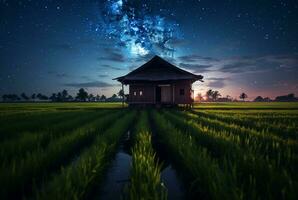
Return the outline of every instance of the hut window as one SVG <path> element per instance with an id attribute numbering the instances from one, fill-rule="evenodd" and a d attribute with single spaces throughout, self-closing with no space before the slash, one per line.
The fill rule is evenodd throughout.
<path id="1" fill-rule="evenodd" d="M 143 95 L 143 91 L 141 91 L 139 93 L 141 97 Z"/>
<path id="2" fill-rule="evenodd" d="M 185 93 L 184 89 L 180 89 L 180 93 L 179 91 L 180 95 L 184 95 Z"/>
<path id="3" fill-rule="evenodd" d="M 133 93 L 135 97 L 137 94 L 136 92 Z"/>

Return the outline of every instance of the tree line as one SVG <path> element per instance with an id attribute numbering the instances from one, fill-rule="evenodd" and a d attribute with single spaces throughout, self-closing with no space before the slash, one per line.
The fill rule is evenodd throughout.
<path id="1" fill-rule="evenodd" d="M 239 101 L 238 99 L 234 99 L 230 96 L 228 95 L 224 97 L 220 94 L 220 92 L 215 90 L 209 89 L 203 97 L 203 95 L 199 93 L 196 97 L 195 101 L 218 102 L 226 102 Z M 274 99 L 271 99 L 268 97 L 257 96 L 253 101 L 256 102 L 270 102 L 274 101 L 279 102 L 293 102 L 298 101 L 298 98 L 292 93 L 287 95 L 278 96 Z M 239 99 L 241 99 L 241 101 L 246 101 L 244 100 L 248 98 L 248 96 L 246 93 L 242 92 L 239 96 Z"/>
<path id="2" fill-rule="evenodd" d="M 39 93 L 33 93 L 32 95 L 28 95 L 24 92 L 19 95 L 15 94 L 6 94 L 2 95 L 2 101 L 6 102 L 25 101 L 42 101 L 63 102 L 69 102 L 78 101 L 87 102 L 85 101 L 92 102 L 106 102 L 104 101 L 110 102 L 117 101 L 121 101 L 121 97 L 122 97 L 124 93 L 121 89 L 118 93 L 118 95 L 114 93 L 111 97 L 107 97 L 104 95 L 98 95 L 100 94 L 95 95 L 91 93 L 88 93 L 84 88 L 80 88 L 75 97 L 69 94 L 67 90 L 62 90 L 61 92 L 53 93 L 49 96 Z"/>

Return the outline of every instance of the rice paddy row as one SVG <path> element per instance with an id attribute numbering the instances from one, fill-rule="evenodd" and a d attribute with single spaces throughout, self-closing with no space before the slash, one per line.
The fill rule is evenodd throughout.
<path id="1" fill-rule="evenodd" d="M 168 199 L 171 193 L 162 177 L 164 165 L 153 144 L 156 139 L 174 168 L 183 187 L 184 197 L 190 199 L 297 199 L 298 177 L 296 172 L 298 164 L 297 112 L 287 110 L 269 111 L 258 110 L 249 112 L 238 109 L 233 111 L 229 110 L 211 109 L 184 111 L 176 109 L 147 110 L 121 109 L 91 109 L 62 110 L 50 109 L 46 111 L 41 110 L 0 114 L 0 157 L 1 161 L 0 170 L 0 199 L 94 199 L 94 191 L 104 183 L 105 176 L 119 148 L 120 143 L 127 131 L 131 132 L 131 160 L 129 181 L 123 188 L 122 199 Z"/>

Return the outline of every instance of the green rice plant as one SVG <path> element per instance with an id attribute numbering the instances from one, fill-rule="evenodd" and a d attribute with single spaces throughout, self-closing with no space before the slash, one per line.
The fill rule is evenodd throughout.
<path id="1" fill-rule="evenodd" d="M 167 191 L 164 185 L 161 180 L 161 165 L 156 158 L 156 155 L 152 146 L 151 135 L 149 132 L 149 128 L 147 112 L 142 111 L 139 120 L 136 126 L 136 135 L 135 144 L 132 150 L 132 166 L 129 187 L 128 185 L 127 199 L 134 200 L 144 199 L 149 200 L 167 199 Z"/>
<path id="2" fill-rule="evenodd" d="M 191 137 L 196 138 L 196 143 L 207 148 L 209 152 L 217 152 L 211 155 L 218 157 L 218 162 L 221 168 L 225 168 L 226 173 L 234 174 L 235 179 L 235 183 L 242 191 L 244 197 L 248 199 L 264 198 L 277 199 L 294 196 L 295 196 L 294 187 L 298 184 L 292 181 L 295 180 L 294 171 L 291 170 L 291 165 L 287 166 L 276 164 L 276 157 L 272 157 L 270 158 L 263 154 L 258 154 L 251 150 L 250 146 L 254 149 L 253 144 L 247 145 L 244 150 L 241 146 L 231 140 L 220 140 L 225 138 L 227 134 L 223 130 L 217 129 L 216 131 L 212 131 L 212 129 L 204 129 L 193 122 L 191 119 L 184 116 L 180 118 L 174 115 L 169 112 L 165 112 L 167 117 L 174 125 L 180 129 L 190 133 Z M 263 141 L 259 139 L 258 142 L 260 143 Z M 291 164 L 293 165 L 296 163 L 292 161 Z M 233 135 L 229 135 L 230 139 Z"/>
<path id="3" fill-rule="evenodd" d="M 273 123 L 271 122 L 267 119 L 267 122 L 263 120 L 258 122 L 254 120 L 250 119 L 248 120 L 243 118 L 239 118 L 239 116 L 220 115 L 216 114 L 212 114 L 204 112 L 198 111 L 193 111 L 194 114 L 196 114 L 201 117 L 202 116 L 208 118 L 219 120 L 230 124 L 234 124 L 242 126 L 246 128 L 253 129 L 257 130 L 255 131 L 270 133 L 276 135 L 276 136 L 286 140 L 290 139 L 297 140 L 298 140 L 298 135 L 297 128 L 290 128 L 280 125 L 281 127 L 280 128 L 271 124 Z M 288 121 L 283 123 L 284 124 L 291 124 Z M 281 120 L 280 118 L 279 121 Z"/>
<path id="4" fill-rule="evenodd" d="M 248 128 L 235 124 L 231 121 L 230 123 L 221 121 L 216 119 L 211 119 L 204 116 L 195 115 L 191 113 L 182 113 L 174 112 L 179 115 L 183 118 L 188 118 L 186 119 L 197 121 L 195 122 L 199 124 L 207 129 L 211 130 L 212 129 L 219 132 L 223 130 L 227 131 L 226 135 L 239 136 L 239 141 L 241 144 L 241 146 L 245 145 L 249 147 L 252 146 L 248 143 L 254 142 L 259 143 L 257 151 L 259 151 L 259 153 L 266 152 L 266 149 L 272 153 L 280 154 L 280 149 L 275 147 L 281 147 L 290 148 L 291 151 L 298 152 L 298 143 L 293 140 L 285 140 L 278 137 L 277 136 L 264 131 L 258 131 L 254 129 Z"/>
<path id="5" fill-rule="evenodd" d="M 158 137 L 159 137 L 166 148 L 168 154 L 174 162 L 174 164 L 180 171 L 183 174 L 185 181 L 189 188 L 188 194 L 188 198 L 219 199 L 242 199 L 242 193 L 235 183 L 235 176 L 227 171 L 224 170 L 227 168 L 221 168 L 217 160 L 210 155 L 207 149 L 197 145 L 192 137 L 179 131 L 168 121 L 160 114 L 154 111 L 152 114 Z"/>
<path id="6" fill-rule="evenodd" d="M 51 128 L 50 127 L 54 124 L 63 124 L 63 123 L 68 121 L 76 116 L 78 116 L 85 112 L 79 111 L 69 111 L 65 112 L 46 112 L 30 114 L 26 114 L 18 116 L 11 116 L 9 120 L 0 120 L 0 142 L 5 140 L 12 139 L 19 137 L 23 133 L 30 132 L 34 132 L 32 131 L 38 132 L 42 130 L 46 130 Z"/>
<path id="7" fill-rule="evenodd" d="M 37 148 L 44 148 L 52 141 L 64 136 L 67 133 L 95 120 L 99 117 L 106 115 L 110 111 L 102 111 L 98 112 L 87 112 L 81 113 L 61 123 L 54 124 L 48 129 L 50 130 L 46 130 L 39 132 L 31 132 L 25 133 L 21 136 L 12 140 L 7 140 L 1 143 L 0 148 L 0 157 L 2 161 L 6 163 L 14 159 L 19 159 L 27 153 L 31 152 Z"/>
<path id="8" fill-rule="evenodd" d="M 118 142 L 125 131 L 127 131 L 131 124 L 135 116 L 135 112 L 130 112 L 119 119 L 115 121 L 114 125 L 105 131 L 101 134 L 97 136 L 94 142 L 91 147 L 87 149 L 81 154 L 79 158 L 75 163 L 71 164 L 64 168 L 62 168 L 60 173 L 55 175 L 52 179 L 44 183 L 43 187 L 40 191 L 36 191 L 35 196 L 36 199 L 57 199 L 55 200 L 64 199 L 80 199 L 87 198 L 89 192 L 92 191 L 92 187 L 96 184 L 101 180 L 106 169 L 109 165 L 108 164 L 116 150 Z"/>
<path id="9" fill-rule="evenodd" d="M 12 163 L 1 163 L 0 170 L 0 182 L 2 186 L 0 190 L 0 197 L 4 197 L 1 199 L 6 199 L 9 197 L 18 197 L 32 189 L 31 184 L 38 183 L 38 181 L 47 176 L 51 172 L 56 170 L 61 165 L 66 162 L 81 149 L 92 142 L 95 136 L 100 133 L 110 125 L 116 118 L 120 116 L 120 111 L 99 119 L 78 129 L 73 131 L 72 133 L 53 141 L 48 144 L 47 148 L 43 149 L 39 148 L 32 152 L 26 154 L 25 158 L 15 159 L 10 162 Z"/>
<path id="10" fill-rule="evenodd" d="M 274 166 L 279 167 L 285 166 L 296 174 L 295 171 L 297 170 L 298 162 L 298 145 L 296 141 L 290 140 L 283 140 L 276 136 L 268 133 L 263 132 L 259 132 L 253 129 L 249 129 L 236 125 L 232 123 L 230 124 L 216 120 L 198 116 L 190 113 L 182 113 L 174 112 L 182 118 L 187 120 L 198 128 L 209 134 L 213 134 L 214 136 L 224 138 L 227 140 L 231 140 L 236 143 L 243 148 L 255 154 L 262 155 L 267 159 L 276 159 Z"/>

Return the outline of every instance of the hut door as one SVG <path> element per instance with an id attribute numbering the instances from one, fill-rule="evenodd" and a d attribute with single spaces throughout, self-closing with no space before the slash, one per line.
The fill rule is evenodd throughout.
<path id="1" fill-rule="evenodd" d="M 156 96 L 156 102 L 159 103 L 161 102 L 161 87 L 157 86 L 155 92 L 156 90 L 155 98 Z"/>
<path id="2" fill-rule="evenodd" d="M 170 85 L 166 85 L 168 86 L 161 86 L 161 102 L 163 103 L 167 103 L 171 102 L 171 89 Z"/>

